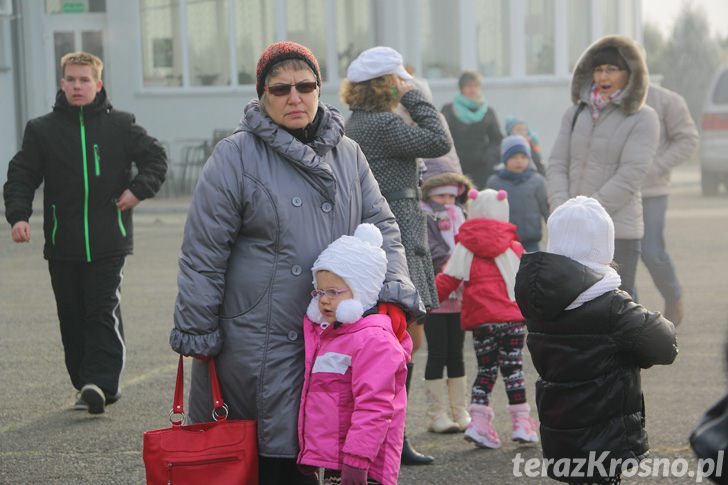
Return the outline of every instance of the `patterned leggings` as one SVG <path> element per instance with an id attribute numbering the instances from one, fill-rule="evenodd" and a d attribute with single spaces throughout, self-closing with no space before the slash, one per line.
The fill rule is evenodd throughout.
<path id="1" fill-rule="evenodd" d="M 504 380 L 509 404 L 518 404 L 526 402 L 525 383 L 522 367 L 522 350 L 524 345 L 525 331 L 525 325 L 522 321 L 501 323 L 485 324 L 473 330 L 473 342 L 478 365 L 477 375 L 472 388 L 471 401 L 474 404 L 488 405 L 490 396 L 496 381 L 499 368 Z"/>

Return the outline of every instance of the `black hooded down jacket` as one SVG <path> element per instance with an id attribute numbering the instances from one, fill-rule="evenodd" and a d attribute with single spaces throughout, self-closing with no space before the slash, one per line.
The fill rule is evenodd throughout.
<path id="1" fill-rule="evenodd" d="M 639 370 L 653 365 L 672 363 L 678 352 L 673 324 L 657 313 L 652 313 L 633 301 L 626 292 L 619 290 L 610 291 L 574 309 L 564 310 L 577 296 L 602 278 L 598 273 L 567 257 L 543 252 L 523 254 L 515 286 L 516 301 L 526 320 L 528 331 L 527 344 L 535 367 L 540 376 L 536 384 L 536 401 L 538 409 L 544 459 L 588 459 L 591 451 L 598 459 L 604 451 L 609 453 L 604 462 L 608 476 L 610 460 L 639 459 L 649 451 Z M 547 467 L 552 478 L 569 481 L 566 477 L 554 476 L 554 467 Z"/>
<path id="2" fill-rule="evenodd" d="M 7 220 L 11 226 L 20 221 L 28 221 L 32 212 L 32 203 L 36 188 L 44 181 L 44 256 L 48 260 L 90 261 L 129 254 L 133 251 L 132 210 L 120 211 L 116 206 L 116 199 L 128 188 L 140 201 L 154 196 L 163 183 L 167 169 L 167 155 L 160 143 L 135 122 L 134 115 L 113 109 L 103 88 L 91 104 L 82 107 L 70 106 L 63 91 L 58 91 L 53 112 L 27 122 L 21 149 L 10 162 L 4 192 Z M 132 162 L 139 172 L 132 175 Z"/>

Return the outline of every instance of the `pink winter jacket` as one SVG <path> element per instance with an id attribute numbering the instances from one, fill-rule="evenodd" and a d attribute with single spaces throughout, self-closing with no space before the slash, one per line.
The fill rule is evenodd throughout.
<path id="1" fill-rule="evenodd" d="M 407 400 L 405 384 L 412 343 L 408 336 L 401 344 L 392 332 L 390 317 L 382 314 L 372 314 L 350 324 L 344 324 L 335 330 L 333 324 L 324 330 L 308 318 L 304 317 L 305 371 L 298 425 L 300 451 L 298 457 L 298 464 L 340 470 L 343 464 L 368 470 L 368 476 L 386 485 L 397 484 L 403 439 Z"/>

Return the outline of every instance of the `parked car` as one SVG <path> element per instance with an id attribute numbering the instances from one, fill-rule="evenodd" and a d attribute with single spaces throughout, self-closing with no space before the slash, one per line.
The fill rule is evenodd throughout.
<path id="1" fill-rule="evenodd" d="M 701 128 L 700 157 L 701 165 L 701 187 L 703 195 L 708 196 L 718 195 L 721 183 L 728 189 L 728 66 L 722 66 L 714 76 L 711 82 L 703 109 Z"/>

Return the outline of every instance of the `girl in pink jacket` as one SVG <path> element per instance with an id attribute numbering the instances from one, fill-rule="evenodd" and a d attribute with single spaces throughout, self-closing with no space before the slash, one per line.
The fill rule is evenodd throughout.
<path id="1" fill-rule="evenodd" d="M 373 224 L 361 224 L 352 236 L 343 236 L 329 245 L 320 255 L 312 268 L 315 289 L 304 320 L 305 372 L 298 426 L 300 450 L 297 463 L 306 471 L 318 474 L 323 473 L 325 479 L 340 477 L 342 485 L 363 485 L 367 483 L 396 484 L 399 472 L 407 399 L 405 387 L 407 369 L 412 343 L 408 336 L 400 343 L 392 330 L 390 317 L 377 313 L 377 300 L 385 278 L 387 263 L 380 232 Z"/>

